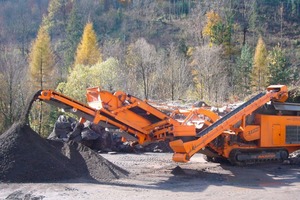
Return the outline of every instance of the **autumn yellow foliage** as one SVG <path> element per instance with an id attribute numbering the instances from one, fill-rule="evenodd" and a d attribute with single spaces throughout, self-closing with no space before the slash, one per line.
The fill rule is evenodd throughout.
<path id="1" fill-rule="evenodd" d="M 102 61 L 102 58 L 99 47 L 98 48 L 97 36 L 93 28 L 93 24 L 89 22 L 89 23 L 86 24 L 80 44 L 79 44 L 77 49 L 75 61 L 75 65 L 81 64 L 82 65 L 86 65 L 90 66 Z"/>
<path id="2" fill-rule="evenodd" d="M 203 29 L 203 35 L 206 36 L 212 37 L 214 34 L 214 27 L 219 23 L 222 21 L 220 16 L 215 12 L 213 11 L 211 11 L 206 14 L 207 21 L 206 25 Z"/>
<path id="3" fill-rule="evenodd" d="M 48 33 L 44 27 L 40 27 L 39 31 L 38 32 L 36 40 L 33 42 L 30 53 L 30 58 L 29 63 L 30 67 L 29 71 L 33 89 L 43 89 L 46 87 L 51 87 L 54 81 L 52 74 L 54 70 L 54 55 L 51 48 L 50 37 Z"/>
<path id="4" fill-rule="evenodd" d="M 268 82 L 268 78 L 269 74 L 267 64 L 267 58 L 268 54 L 267 51 L 266 46 L 262 38 L 263 37 L 259 37 L 257 45 L 255 51 L 254 58 L 254 62 L 252 70 L 252 82 L 253 90 L 255 91 L 259 91 L 263 89 L 267 86 Z"/>

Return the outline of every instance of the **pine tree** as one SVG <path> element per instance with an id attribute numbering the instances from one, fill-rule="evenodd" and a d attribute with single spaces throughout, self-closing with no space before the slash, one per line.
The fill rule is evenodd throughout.
<path id="1" fill-rule="evenodd" d="M 74 63 L 74 59 L 77 46 L 79 43 L 82 35 L 82 31 L 83 25 L 82 25 L 80 17 L 78 13 L 78 10 L 76 2 L 74 2 L 67 25 L 66 32 L 66 39 L 64 43 L 65 49 L 65 51 L 66 65 L 69 66 Z"/>
<path id="2" fill-rule="evenodd" d="M 255 51 L 253 65 L 251 77 L 252 77 L 252 86 L 254 91 L 260 91 L 264 89 L 267 86 L 268 82 L 268 76 L 269 76 L 267 64 L 267 50 L 264 42 L 262 38 L 263 37 L 259 37 L 257 45 Z"/>
<path id="3" fill-rule="evenodd" d="M 270 74 L 269 80 L 268 82 L 270 85 L 275 84 L 285 84 L 285 85 L 290 83 L 292 79 L 291 74 L 293 74 L 289 63 L 284 51 L 280 46 L 276 46 L 270 52 L 267 59 L 268 63 L 268 67 Z"/>
<path id="4" fill-rule="evenodd" d="M 40 27 L 36 40 L 33 42 L 30 54 L 30 69 L 29 73 L 31 81 L 32 90 L 35 90 L 47 88 L 51 88 L 54 84 L 55 79 L 53 75 L 54 69 L 54 55 L 51 49 L 50 38 L 49 34 L 44 27 Z M 48 108 L 47 110 L 43 105 L 41 101 L 40 104 L 33 108 L 31 112 L 31 120 L 33 127 L 35 126 L 38 132 L 42 134 L 46 132 L 44 129 L 46 121 L 43 116 L 43 113 L 47 113 Z"/>
<path id="5" fill-rule="evenodd" d="M 50 37 L 48 33 L 44 27 L 40 27 L 40 28 L 38 32 L 36 40 L 33 43 L 31 48 L 30 57 L 30 77 L 32 84 L 33 89 L 43 89 L 46 87 L 52 86 L 53 84 L 53 79 L 52 75 L 54 70 L 54 55 L 52 51 L 50 41 Z"/>
<path id="6" fill-rule="evenodd" d="M 212 11 L 211 11 L 206 14 L 207 21 L 205 26 L 203 29 L 203 36 L 207 36 L 210 38 L 210 42 L 211 46 L 213 44 L 219 45 L 221 44 L 230 45 L 231 36 L 232 26 L 232 21 L 231 17 L 225 24 L 222 19 L 216 12 Z"/>
<path id="7" fill-rule="evenodd" d="M 251 81 L 251 74 L 253 62 L 253 56 L 251 52 L 250 47 L 246 44 L 242 47 L 241 54 L 237 61 L 237 73 L 235 74 L 236 78 L 235 77 L 237 84 L 238 82 L 238 90 L 242 97 L 244 97 L 250 94 L 251 93 L 250 89 Z"/>
<path id="8" fill-rule="evenodd" d="M 57 34 L 61 34 L 64 33 L 66 24 L 67 16 L 67 9 L 66 9 L 68 2 L 68 0 L 51 0 L 50 2 L 49 0 L 48 10 L 47 8 L 48 14 L 44 16 L 43 17 L 42 26 L 47 30 L 49 34 L 53 35 L 53 33 Z"/>
<path id="9" fill-rule="evenodd" d="M 100 51 L 98 47 L 97 38 L 95 31 L 93 29 L 93 24 L 89 22 L 89 23 L 86 24 L 80 44 L 79 44 L 77 49 L 75 61 L 75 65 L 81 64 L 90 66 L 95 64 L 98 62 L 102 62 L 102 57 Z"/>
<path id="10" fill-rule="evenodd" d="M 216 13 L 213 11 L 211 11 L 206 14 L 207 22 L 204 28 L 203 29 L 203 35 L 205 36 L 209 36 L 211 44 L 214 43 L 218 42 L 218 33 L 217 33 L 220 28 L 221 28 L 222 24 L 222 20 L 220 16 Z"/>

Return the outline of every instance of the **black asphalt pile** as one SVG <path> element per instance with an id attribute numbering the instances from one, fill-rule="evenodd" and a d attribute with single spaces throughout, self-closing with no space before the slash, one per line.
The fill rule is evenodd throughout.
<path id="1" fill-rule="evenodd" d="M 64 143 L 59 141 L 47 140 L 51 145 L 55 146 L 58 151 L 59 149 L 61 153 L 68 158 L 73 166 L 77 166 L 73 168 L 76 172 L 86 177 L 90 177 L 94 179 L 99 181 L 103 181 L 110 180 L 127 176 L 129 173 L 125 170 L 112 163 L 100 155 L 96 152 L 85 146 L 79 143 L 73 142 Z"/>
<path id="2" fill-rule="evenodd" d="M 183 169 L 179 166 L 176 166 L 171 172 L 171 174 L 176 175 L 184 175 L 185 173 Z"/>
<path id="3" fill-rule="evenodd" d="M 84 178 L 100 181 L 105 181 L 122 177 L 128 175 L 126 171 L 111 163 L 95 152 L 86 147 L 73 143 L 50 142 L 47 140 L 42 138 L 27 125 L 20 123 L 15 123 L 12 127 L 0 136 L 0 182 L 43 182 L 60 181 L 69 179 Z"/>

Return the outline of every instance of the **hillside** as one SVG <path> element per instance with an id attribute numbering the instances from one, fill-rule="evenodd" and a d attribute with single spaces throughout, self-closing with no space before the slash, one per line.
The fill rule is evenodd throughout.
<path id="1" fill-rule="evenodd" d="M 167 1 L 133 0 L 102 0 L 98 1 L 80 0 L 36 0 L 1 0 L 0 5 L 0 80 L 5 83 L 1 87 L 0 107 L 2 124 L 0 129 L 4 130 L 19 118 L 20 112 L 25 106 L 27 97 L 42 87 L 56 89 L 76 99 L 85 101 L 85 88 L 98 85 L 107 90 L 122 90 L 138 97 L 149 99 L 174 100 L 180 99 L 186 101 L 203 100 L 218 107 L 225 102 L 240 100 L 270 84 L 286 84 L 294 87 L 299 85 L 300 55 L 300 2 L 287 0 L 229 0 L 221 1 L 199 0 L 171 0 Z M 84 27 L 90 22 L 96 38 L 97 54 L 101 63 L 89 65 L 90 69 L 75 67 L 78 45 L 82 42 Z M 48 52 L 51 52 L 45 60 L 41 58 L 45 51 L 37 54 L 33 44 L 38 39 L 38 32 L 42 27 L 49 36 Z M 51 124 L 57 117 L 58 113 L 48 108 L 45 113 L 52 113 Z M 261 37 L 263 54 L 257 50 L 259 37 Z M 31 115 L 34 123 L 38 123 L 38 111 Z M 34 69 L 46 67 L 40 77 Z M 255 59 L 262 55 L 263 63 L 256 63 Z M 265 71 L 264 74 L 257 75 L 257 71 Z M 44 129 L 51 129 L 50 125 L 45 125 Z M 50 62 L 41 65 L 41 60 Z M 255 77 L 262 77 L 258 81 Z M 82 75 L 80 80 L 78 74 Z"/>

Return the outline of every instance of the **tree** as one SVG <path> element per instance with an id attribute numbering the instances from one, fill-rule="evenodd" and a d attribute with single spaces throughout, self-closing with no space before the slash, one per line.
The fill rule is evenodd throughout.
<path id="1" fill-rule="evenodd" d="M 65 33 L 65 29 L 67 22 L 67 5 L 69 2 L 69 0 L 51 0 L 50 2 L 49 0 L 48 11 L 47 15 L 44 15 L 43 19 L 42 24 L 48 32 L 49 34 L 53 35 L 54 33 L 60 35 Z"/>
<path id="2" fill-rule="evenodd" d="M 98 62 L 102 62 L 102 57 L 98 46 L 97 37 L 95 32 L 93 29 L 93 24 L 89 22 L 85 26 L 81 41 L 77 49 L 75 61 L 75 65 L 86 65 L 90 66 L 95 64 Z"/>
<path id="3" fill-rule="evenodd" d="M 122 81 L 119 76 L 120 72 L 119 65 L 118 61 L 114 58 L 110 57 L 112 58 L 108 58 L 105 62 L 99 63 L 98 63 L 90 68 L 90 76 L 92 80 L 100 80 L 100 84 L 99 85 L 102 89 L 110 91 L 120 90 L 124 90 L 123 89 L 121 85 Z"/>
<path id="4" fill-rule="evenodd" d="M 78 13 L 78 10 L 76 2 L 74 2 L 68 21 L 66 31 L 66 39 L 64 43 L 65 47 L 65 49 L 64 53 L 66 61 L 66 65 L 69 66 L 74 63 L 74 59 L 77 46 L 79 44 L 82 34 L 82 30 L 83 26 L 81 22 L 80 17 Z"/>
<path id="5" fill-rule="evenodd" d="M 170 95 L 172 100 L 174 100 L 180 98 L 186 93 L 186 89 L 191 82 L 191 71 L 188 66 L 187 59 L 181 54 L 179 52 L 175 45 L 172 43 L 169 48 L 168 50 L 167 57 L 165 60 L 167 61 L 164 71 L 166 72 L 162 72 L 163 78 L 161 88 L 165 88 L 165 93 L 169 94 Z"/>
<path id="6" fill-rule="evenodd" d="M 267 59 L 268 65 L 268 69 L 270 73 L 268 81 L 268 84 L 272 85 L 273 84 L 282 84 L 286 85 L 290 83 L 292 79 L 292 70 L 291 65 L 288 60 L 285 54 L 285 52 L 280 46 L 276 46 L 270 51 L 268 56 Z"/>
<path id="7" fill-rule="evenodd" d="M 237 2 L 237 5 L 241 11 L 241 15 L 240 19 L 239 19 L 243 34 L 243 40 L 242 44 L 245 45 L 247 42 L 247 33 L 250 31 L 254 32 L 257 31 L 257 16 L 258 18 L 257 9 L 258 9 L 256 0 L 248 1 L 250 0 L 242 0 Z"/>
<path id="8" fill-rule="evenodd" d="M 22 52 L 17 50 L 16 51 L 16 46 L 12 45 L 6 47 L 2 49 L 2 52 L 0 56 L 0 80 L 1 84 L 0 91 L 0 134 L 6 129 L 12 125 L 16 120 L 20 119 L 21 113 L 20 111 L 24 109 L 25 105 L 25 100 L 27 96 L 26 94 L 28 93 L 25 74 L 27 69 L 27 65 L 26 61 L 22 56 Z"/>
<path id="9" fill-rule="evenodd" d="M 113 91 L 115 89 L 119 89 L 120 85 L 118 78 L 118 62 L 114 58 L 110 58 L 105 61 L 94 65 L 90 67 L 87 67 L 83 65 L 76 65 L 72 70 L 68 77 L 66 82 L 63 82 L 58 85 L 57 90 L 81 102 L 86 102 L 86 88 L 98 86 L 102 89 Z"/>
<path id="10" fill-rule="evenodd" d="M 81 102 L 86 102 L 86 95 L 85 97 L 86 89 L 89 87 L 100 85 L 100 79 L 94 86 L 91 82 L 91 80 L 89 75 L 90 69 L 83 65 L 75 65 L 70 74 L 68 77 L 66 82 L 59 83 L 58 87 L 57 85 L 57 90 L 68 96 Z"/>
<path id="11" fill-rule="evenodd" d="M 38 89 L 51 88 L 55 85 L 54 64 L 54 55 L 52 51 L 50 41 L 50 37 L 48 33 L 44 27 L 40 27 L 36 39 L 33 43 L 31 49 L 29 67 L 30 65 L 29 74 L 31 83 L 31 87 L 32 91 L 37 91 Z M 38 128 L 38 132 L 40 133 L 45 130 L 42 130 L 43 117 L 43 113 L 45 113 L 45 109 L 44 111 L 42 101 L 39 106 L 39 113 L 33 111 L 32 116 L 32 121 L 36 121 Z M 37 119 L 35 119 L 38 118 L 38 122 Z"/>
<path id="12" fill-rule="evenodd" d="M 33 42 L 30 53 L 30 63 L 29 61 L 30 69 L 30 76 L 33 89 L 44 89 L 45 87 L 49 87 L 53 86 L 54 80 L 52 74 L 53 76 L 54 70 L 54 55 L 52 50 L 50 41 L 50 37 L 48 33 L 44 27 L 40 27 L 40 28 L 38 32 L 36 40 Z"/>
<path id="13" fill-rule="evenodd" d="M 193 53 L 191 58 L 192 60 L 191 64 L 193 67 L 193 81 L 195 86 L 195 90 L 197 97 L 203 100 L 215 103 L 215 104 L 223 102 L 225 99 L 227 94 L 228 82 L 224 65 L 224 61 L 221 58 L 222 48 L 218 46 L 211 46 L 213 47 L 206 46 L 201 47 L 196 47 Z"/>
<path id="14" fill-rule="evenodd" d="M 254 56 L 252 72 L 251 76 L 252 80 L 252 86 L 254 91 L 260 91 L 266 87 L 268 83 L 268 78 L 269 74 L 267 64 L 267 50 L 264 42 L 261 36 L 260 36 L 256 47 Z"/>
<path id="15" fill-rule="evenodd" d="M 230 43 L 231 37 L 231 32 L 232 26 L 231 19 L 229 19 L 228 23 L 224 23 L 222 19 L 216 12 L 212 11 L 211 11 L 206 14 L 207 22 L 204 28 L 203 29 L 203 36 L 209 36 L 211 45 L 214 44 L 219 45 L 224 44 L 228 45 Z"/>
<path id="16" fill-rule="evenodd" d="M 203 35 L 205 36 L 209 36 L 210 38 L 210 42 L 212 43 L 216 42 L 217 32 L 216 34 L 217 28 L 218 27 L 220 27 L 222 23 L 221 17 L 216 13 L 213 11 L 211 11 L 207 13 L 206 14 L 207 21 L 205 27 L 203 29 Z"/>
<path id="17" fill-rule="evenodd" d="M 237 61 L 237 64 L 235 77 L 235 81 L 237 84 L 238 94 L 241 94 L 242 97 L 245 97 L 251 93 L 251 86 L 250 88 L 251 82 L 251 76 L 253 61 L 253 56 L 249 46 L 247 44 L 242 47 L 241 54 Z"/>
<path id="18" fill-rule="evenodd" d="M 127 60 L 127 65 L 134 69 L 139 83 L 142 82 L 141 84 L 143 89 L 144 98 L 148 99 L 150 94 L 153 87 L 153 83 L 151 81 L 156 65 L 156 59 L 158 56 L 154 45 L 149 44 L 144 38 L 139 38 L 135 43 L 131 44 L 128 48 L 128 52 L 126 62 Z"/>
<path id="19" fill-rule="evenodd" d="M 187 39 L 187 38 L 191 38 L 193 40 L 192 43 L 195 46 L 199 46 L 203 45 L 204 41 L 203 40 L 203 28 L 205 24 L 205 20 L 203 20 L 203 16 L 205 12 L 203 9 L 203 7 L 199 5 L 196 5 L 189 14 L 187 18 L 187 19 L 182 21 L 183 25 L 183 30 L 182 36 Z"/>

